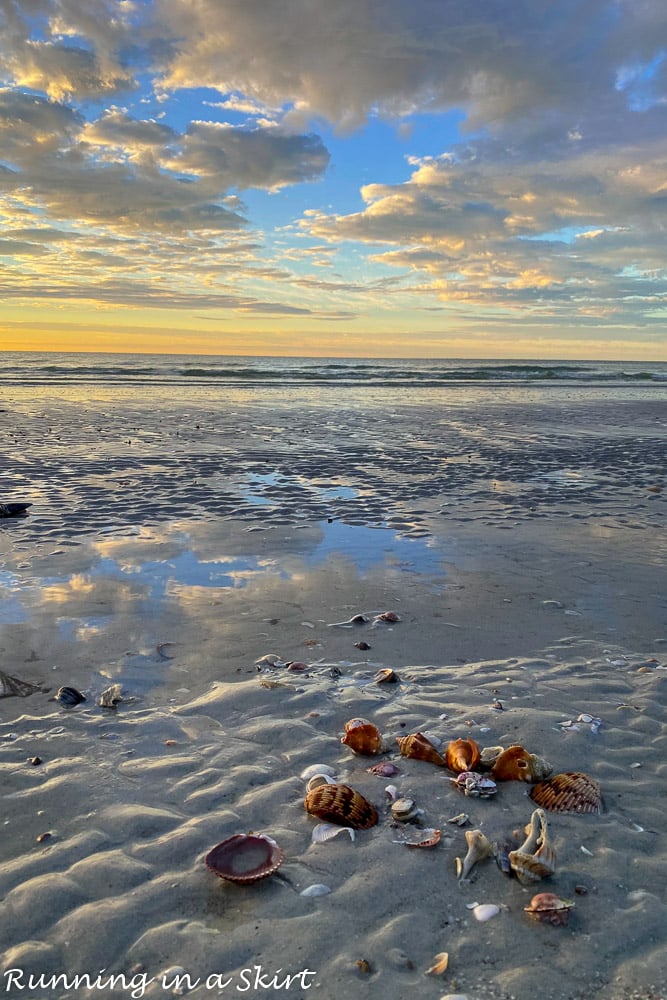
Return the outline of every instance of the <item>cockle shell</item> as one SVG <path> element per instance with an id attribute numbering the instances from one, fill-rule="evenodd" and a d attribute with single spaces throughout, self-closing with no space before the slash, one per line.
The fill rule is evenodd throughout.
<path id="1" fill-rule="evenodd" d="M 565 900 L 552 893 L 545 893 L 535 895 L 528 906 L 523 909 L 536 919 L 554 926 L 564 926 L 568 923 L 570 912 L 574 907 L 574 902 L 570 900 Z"/>
<path id="2" fill-rule="evenodd" d="M 532 783 L 542 781 L 552 773 L 553 769 L 547 761 L 540 757 L 527 751 L 518 744 L 505 749 L 496 759 L 491 770 L 494 780 L 519 780 Z"/>
<path id="3" fill-rule="evenodd" d="M 449 743 L 446 750 L 445 756 L 447 767 L 454 772 L 459 773 L 466 771 L 474 771 L 480 759 L 480 750 L 478 745 L 473 739 L 462 739 L 460 738 Z"/>
<path id="4" fill-rule="evenodd" d="M 497 786 L 493 780 L 477 772 L 466 771 L 458 774 L 456 778 L 449 778 L 461 792 L 462 790 L 466 796 L 474 797 L 488 798 L 494 795 L 497 791 Z"/>
<path id="5" fill-rule="evenodd" d="M 315 816 L 324 821 L 350 827 L 354 829 L 367 829 L 377 824 L 378 820 L 378 814 L 376 808 L 359 793 L 346 785 L 338 783 L 322 785 L 308 792 L 304 801 L 304 806 L 308 813 Z"/>
<path id="6" fill-rule="evenodd" d="M 529 884 L 551 875 L 555 870 L 556 855 L 548 837 L 546 814 L 543 809 L 539 808 L 532 812 L 530 823 L 525 827 L 526 839 L 522 845 L 508 855 L 512 870 L 523 884 Z"/>
<path id="7" fill-rule="evenodd" d="M 438 751 L 424 734 L 420 732 L 397 738 L 397 742 L 401 755 L 411 758 L 427 761 L 442 766 L 446 766 L 446 760 Z"/>
<path id="8" fill-rule="evenodd" d="M 347 722 L 345 726 L 345 733 L 340 742 L 345 744 L 355 753 L 368 756 L 379 754 L 382 750 L 382 738 L 379 729 L 372 723 L 365 719 L 356 718 Z"/>
<path id="9" fill-rule="evenodd" d="M 491 843 L 482 831 L 478 829 L 476 830 L 469 830 L 465 832 L 465 836 L 468 846 L 467 852 L 463 860 L 456 858 L 456 871 L 458 880 L 461 881 L 467 879 L 475 864 L 489 857 L 493 854 L 493 847 Z"/>
<path id="10" fill-rule="evenodd" d="M 208 869 L 221 878 L 241 884 L 251 884 L 271 875 L 279 867 L 283 860 L 283 852 L 275 840 L 265 835 L 253 834 L 237 834 L 217 845 L 206 855 L 205 862 Z"/>
<path id="11" fill-rule="evenodd" d="M 603 809 L 600 785 L 593 779 L 582 772 L 566 772 L 555 775 L 548 780 L 535 785 L 530 792 L 530 796 L 538 805 L 547 810 L 560 813 L 586 813 L 601 814 Z"/>

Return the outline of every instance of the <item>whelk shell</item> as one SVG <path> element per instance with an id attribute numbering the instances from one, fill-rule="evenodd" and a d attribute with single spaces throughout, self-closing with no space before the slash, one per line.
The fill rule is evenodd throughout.
<path id="1" fill-rule="evenodd" d="M 412 734 L 397 738 L 397 742 L 401 755 L 411 758 L 427 761 L 442 766 L 446 766 L 446 760 L 433 745 L 423 733 L 419 733 Z"/>
<path id="2" fill-rule="evenodd" d="M 259 881 L 275 872 L 284 859 L 283 851 L 273 839 L 265 835 L 249 834 L 237 834 L 220 843 L 206 855 L 205 862 L 208 869 L 221 878 L 241 884 L 249 884 Z"/>
<path id="3" fill-rule="evenodd" d="M 539 782 L 549 777 L 553 770 L 550 764 L 542 758 L 527 751 L 518 744 L 505 749 L 496 759 L 491 770 L 494 780 L 519 780 L 529 782 Z"/>
<path id="4" fill-rule="evenodd" d="M 447 747 L 445 755 L 446 763 L 449 769 L 457 773 L 468 771 L 474 771 L 480 759 L 480 749 L 477 743 L 471 739 L 462 739 L 460 738 L 449 743 Z"/>
<path id="5" fill-rule="evenodd" d="M 538 805 L 547 810 L 560 813 L 585 813 L 602 814 L 602 798 L 599 784 L 589 776 L 580 772 L 566 772 L 555 775 L 548 780 L 535 785 L 530 792 L 530 796 Z"/>
<path id="6" fill-rule="evenodd" d="M 523 884 L 528 884 L 552 875 L 555 870 L 556 855 L 548 837 L 546 813 L 543 809 L 539 808 L 533 811 L 529 824 L 525 827 L 526 839 L 522 845 L 508 855 L 512 870 Z"/>
<path id="7" fill-rule="evenodd" d="M 461 881 L 467 879 L 474 865 L 483 860 L 489 857 L 493 854 L 493 847 L 491 843 L 481 830 L 469 830 L 465 832 L 465 836 L 468 846 L 467 852 L 463 860 L 456 858 L 456 871 L 458 880 Z"/>
<path id="8" fill-rule="evenodd" d="M 347 722 L 345 726 L 345 733 L 340 742 L 345 744 L 354 752 L 361 755 L 376 755 L 382 751 L 382 738 L 379 729 L 372 723 L 365 719 L 356 718 Z"/>
<path id="9" fill-rule="evenodd" d="M 531 900 L 530 905 L 523 909 L 532 916 L 543 922 L 556 926 L 564 926 L 568 923 L 570 911 L 574 908 L 574 902 L 570 900 L 565 900 L 552 893 L 545 893 L 536 894 Z"/>
<path id="10" fill-rule="evenodd" d="M 352 827 L 354 829 L 367 829 L 377 824 L 378 820 L 378 814 L 376 808 L 359 793 L 346 785 L 338 783 L 322 785 L 308 792 L 304 801 L 304 806 L 307 812 L 326 822 Z"/>

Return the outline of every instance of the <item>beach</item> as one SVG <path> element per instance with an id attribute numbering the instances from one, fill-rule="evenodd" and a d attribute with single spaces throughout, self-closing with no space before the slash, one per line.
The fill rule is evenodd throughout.
<path id="1" fill-rule="evenodd" d="M 0 519 L 0 671 L 35 686 L 31 695 L 0 698 L 0 756 L 3 834 L 0 846 L 0 996 L 72 998 L 282 996 L 336 1000 L 353 993 L 375 1000 L 461 996 L 471 1000 L 667 999 L 667 841 L 664 811 L 667 733 L 666 449 L 667 395 L 660 379 L 547 379 L 436 383 L 380 379 L 371 365 L 343 386 L 327 380 L 216 383 L 209 378 L 151 382 L 150 377 L 44 377 L 0 383 L 0 435 L 4 460 L 1 501 L 31 502 L 27 517 Z M 557 864 L 553 874 L 528 887 L 487 858 L 460 882 L 455 861 L 466 853 L 465 830 L 481 829 L 491 842 L 520 841 L 535 807 L 525 781 L 503 781 L 489 800 L 463 795 L 446 768 L 400 756 L 396 738 L 415 732 L 474 740 L 482 747 L 521 745 L 551 763 L 554 773 L 584 772 L 601 785 L 601 814 L 547 814 Z M 377 807 L 378 824 L 316 844 L 310 839 L 317 820 L 304 810 L 305 768 L 322 763 Z M 249 830 L 267 834 L 281 846 L 285 858 L 277 873 L 248 887 L 218 879 L 203 863 L 213 845 Z M 388 784 L 417 804 L 423 826 L 442 831 L 439 844 L 408 850 L 391 815 Z M 341 740 L 347 721 L 364 717 L 380 729 L 386 750 L 378 759 L 355 755 Z M 534 894 L 544 890 L 575 903 L 566 927 L 541 923 L 524 911 Z M 86 700 L 68 709 L 52 699 L 62 685 L 76 688 Z M 121 684 L 122 700 L 111 709 L 97 703 L 110 685 Z M 256 662 L 268 654 L 307 665 L 303 671 Z M 389 780 L 367 771 L 380 758 L 400 768 Z M 485 923 L 475 919 L 473 904 L 495 904 L 499 912 Z M 443 973 L 426 973 L 443 951 L 449 958 Z M 376 682 L 384 667 L 399 674 L 397 683 Z M 310 886 L 327 886 L 323 895 L 302 895 Z M 465 811 L 468 825 L 448 822 Z"/>

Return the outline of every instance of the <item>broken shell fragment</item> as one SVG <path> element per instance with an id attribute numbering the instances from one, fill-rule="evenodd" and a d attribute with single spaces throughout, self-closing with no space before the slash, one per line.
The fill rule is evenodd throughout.
<path id="1" fill-rule="evenodd" d="M 416 818 L 419 814 L 419 810 L 413 800 L 409 798 L 399 798 L 392 802 L 391 809 L 392 818 L 397 821 L 405 823 L 410 822 Z"/>
<path id="2" fill-rule="evenodd" d="M 436 846 L 440 842 L 441 836 L 441 831 L 433 828 L 426 828 L 419 830 L 415 830 L 414 835 L 408 835 L 408 838 L 402 840 L 405 846 L 413 848 L 428 848 Z"/>
<path id="3" fill-rule="evenodd" d="M 304 801 L 304 806 L 307 812 L 326 822 L 352 827 L 354 829 L 367 829 L 377 824 L 378 820 L 378 814 L 374 806 L 359 793 L 348 786 L 340 783 L 321 785 L 308 792 Z"/>
<path id="4" fill-rule="evenodd" d="M 400 679 L 397 673 L 392 668 L 383 668 L 378 670 L 374 676 L 374 681 L 379 684 L 384 683 L 397 683 Z"/>
<path id="5" fill-rule="evenodd" d="M 491 770 L 494 780 L 519 780 L 529 782 L 536 782 L 544 780 L 552 773 L 553 769 L 548 762 L 534 754 L 530 754 L 522 747 L 517 745 L 506 748 L 496 759 Z"/>
<path id="6" fill-rule="evenodd" d="M 345 733 L 340 742 L 347 746 L 355 753 L 366 756 L 379 754 L 382 750 L 382 738 L 379 729 L 372 723 L 365 719 L 356 718 L 347 722 L 345 726 Z"/>
<path id="7" fill-rule="evenodd" d="M 446 760 L 438 751 L 429 739 L 423 734 L 419 732 L 402 737 L 397 737 L 397 742 L 401 754 L 406 757 L 430 762 L 442 766 L 446 766 Z"/>
<path id="8" fill-rule="evenodd" d="M 456 858 L 456 871 L 458 880 L 461 881 L 467 879 L 475 864 L 489 857 L 493 854 L 493 848 L 491 843 L 481 830 L 469 830 L 465 832 L 465 836 L 468 846 L 467 852 L 463 860 Z"/>
<path id="9" fill-rule="evenodd" d="M 259 666 L 277 667 L 281 667 L 285 665 L 285 661 L 277 654 L 269 653 L 255 660 L 255 664 Z"/>
<path id="10" fill-rule="evenodd" d="M 368 772 L 382 777 L 390 777 L 394 776 L 400 772 L 398 767 L 391 762 L 385 761 L 372 766 L 367 769 Z"/>
<path id="11" fill-rule="evenodd" d="M 480 757 L 479 766 L 481 770 L 490 770 L 499 756 L 504 752 L 504 748 L 500 746 L 483 747 L 480 752 Z"/>
<path id="12" fill-rule="evenodd" d="M 594 779 L 581 772 L 566 772 L 555 775 L 548 780 L 534 785 L 530 792 L 530 797 L 540 806 L 549 811 L 561 813 L 586 813 L 601 814 L 603 807 L 600 786 Z"/>
<path id="13" fill-rule="evenodd" d="M 488 798 L 497 793 L 497 786 L 493 780 L 477 772 L 467 771 L 461 773 L 455 778 L 448 779 L 460 790 L 467 796 L 471 797 Z"/>
<path id="14" fill-rule="evenodd" d="M 207 854 L 205 860 L 206 867 L 220 878 L 240 884 L 251 884 L 267 877 L 275 872 L 283 861 L 283 852 L 275 840 L 265 835 L 247 834 L 237 834 L 220 843 Z"/>
<path id="15" fill-rule="evenodd" d="M 575 906 L 574 902 L 570 900 L 565 900 L 552 893 L 538 893 L 532 898 L 529 906 L 523 907 L 525 911 L 538 920 L 555 926 L 564 926 L 568 923 L 570 912 Z"/>
<path id="16" fill-rule="evenodd" d="M 102 692 L 99 698 L 98 703 L 100 707 L 109 708 L 115 708 L 119 703 L 123 701 L 122 692 L 122 686 L 119 684 L 113 684 Z"/>
<path id="17" fill-rule="evenodd" d="M 401 619 L 397 613 L 393 611 L 386 611 L 386 612 L 376 615 L 373 620 L 374 623 L 380 622 L 381 623 L 393 623 L 400 622 Z"/>
<path id="18" fill-rule="evenodd" d="M 42 689 L 38 686 L 25 681 L 19 678 L 0 671 L 0 698 L 14 696 L 25 697 Z"/>
<path id="19" fill-rule="evenodd" d="M 449 956 L 447 952 L 444 952 L 434 955 L 433 965 L 424 973 L 427 975 L 441 975 L 447 970 L 449 962 Z"/>
<path id="20" fill-rule="evenodd" d="M 526 839 L 522 845 L 508 855 L 512 869 L 521 883 L 529 884 L 554 874 L 556 858 L 555 852 L 549 840 L 546 815 L 543 809 L 539 808 L 533 811 L 529 824 L 525 827 Z"/>
<path id="21" fill-rule="evenodd" d="M 461 827 L 465 825 L 469 822 L 469 816 L 465 812 L 461 812 L 447 820 L 447 823 L 450 824 L 456 825 Z"/>
<path id="22" fill-rule="evenodd" d="M 312 843 L 317 844 L 325 843 L 334 838 L 341 833 L 346 832 L 349 834 L 351 841 L 355 840 L 355 831 L 350 827 L 346 827 L 331 823 L 319 823 L 313 829 L 311 836 Z"/>
<path id="23" fill-rule="evenodd" d="M 449 769 L 457 773 L 468 771 L 474 771 L 480 759 L 480 750 L 478 745 L 473 739 L 457 739 L 448 744 L 445 755 L 446 763 Z"/>

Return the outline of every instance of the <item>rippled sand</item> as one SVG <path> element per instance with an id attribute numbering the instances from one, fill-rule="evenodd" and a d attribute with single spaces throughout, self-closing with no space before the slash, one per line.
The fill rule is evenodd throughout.
<path id="1" fill-rule="evenodd" d="M 85 399 L 32 398 L 15 390 L 2 404 L 0 433 L 15 485 L 3 500 L 32 499 L 29 518 L 0 521 L 0 669 L 44 688 L 28 697 L 0 699 L 0 751 L 4 820 L 0 852 L 0 995 L 76 998 L 173 995 L 160 976 L 172 966 L 191 976 L 190 996 L 312 996 L 330 1000 L 357 993 L 382 1000 L 462 994 L 474 998 L 667 997 L 664 783 L 666 677 L 664 475 L 666 408 L 659 400 L 536 396 L 523 405 L 516 394 L 443 406 L 400 395 L 390 413 L 380 396 L 356 393 L 343 409 L 325 394 L 298 402 L 277 394 L 142 400 L 89 390 Z M 482 745 L 521 743 L 550 760 L 556 771 L 583 770 L 600 782 L 606 807 L 602 816 L 549 815 L 558 861 L 554 876 L 529 890 L 487 860 L 466 884 L 456 881 L 455 858 L 465 852 L 464 830 L 446 821 L 463 810 L 492 839 L 506 839 L 527 824 L 533 805 L 522 783 L 503 783 L 494 801 L 464 798 L 442 768 L 398 758 L 395 737 L 418 729 L 449 739 L 470 735 Z M 395 842 L 382 780 L 339 742 L 347 719 L 371 718 L 381 729 L 401 772 L 392 781 L 424 810 L 424 823 L 444 831 L 438 848 L 412 851 Z M 326 763 L 379 807 L 378 827 L 313 846 L 300 772 L 311 763 Z M 286 852 L 279 874 L 248 889 L 221 882 L 205 869 L 202 858 L 219 840 L 250 829 L 271 834 Z M 576 901 L 568 927 L 538 925 L 522 909 L 543 888 Z M 395 625 L 333 628 L 330 623 L 392 609 L 401 616 Z M 90 974 L 91 985 L 26 988 L 27 976 Z M 304 675 L 255 665 L 268 651 L 311 665 Z M 61 684 L 79 688 L 88 700 L 68 711 L 50 699 Z M 559 726 L 582 712 L 602 719 L 598 733 Z M 111 711 L 96 704 L 110 683 L 121 683 L 125 700 Z M 467 904 L 494 902 L 501 912 L 487 923 L 476 923 Z M 437 952 L 449 952 L 449 969 L 439 977 L 424 975 Z M 382 665 L 395 668 L 402 683 L 378 686 L 372 676 Z M 101 970 L 126 977 L 113 988 L 93 982 Z M 303 898 L 302 890 L 322 882 L 331 893 Z"/>

